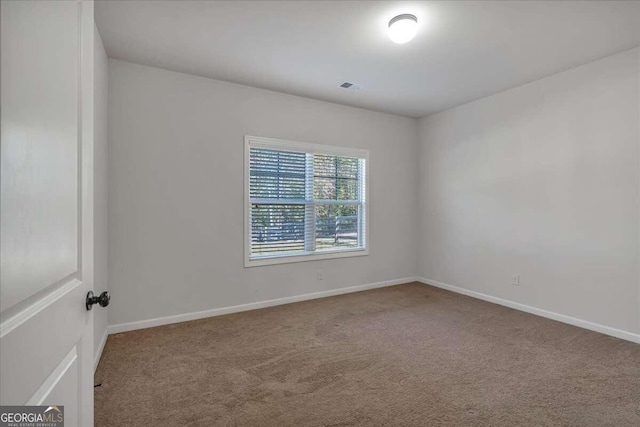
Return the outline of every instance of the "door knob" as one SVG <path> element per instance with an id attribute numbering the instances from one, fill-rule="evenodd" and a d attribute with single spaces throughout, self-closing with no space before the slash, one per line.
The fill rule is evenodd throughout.
<path id="1" fill-rule="evenodd" d="M 110 301 L 110 293 L 107 291 L 102 292 L 99 296 L 94 296 L 93 291 L 89 291 L 86 298 L 86 309 L 91 310 L 93 305 L 97 303 L 102 307 L 108 306 Z"/>

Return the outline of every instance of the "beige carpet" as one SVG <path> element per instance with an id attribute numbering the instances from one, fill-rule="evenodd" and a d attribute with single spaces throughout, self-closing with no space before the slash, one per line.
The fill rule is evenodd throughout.
<path id="1" fill-rule="evenodd" d="M 95 402 L 96 426 L 534 426 L 640 426 L 640 345 L 628 342 L 416 283 L 113 335 L 109 337 L 96 377 Z"/>

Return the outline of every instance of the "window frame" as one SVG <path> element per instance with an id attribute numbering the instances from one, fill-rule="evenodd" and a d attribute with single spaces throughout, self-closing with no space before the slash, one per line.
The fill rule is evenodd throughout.
<path id="1" fill-rule="evenodd" d="M 245 135 L 244 178 L 244 266 L 249 267 L 290 263 L 352 257 L 369 255 L 370 240 L 369 236 L 370 210 L 369 183 L 369 150 L 292 141 L 255 136 Z M 250 148 L 259 148 L 338 156 L 354 157 L 364 159 L 363 181 L 364 189 L 363 195 L 364 199 L 362 205 L 364 209 L 362 232 L 364 236 L 358 236 L 364 241 L 364 246 L 355 248 L 327 250 L 292 254 L 284 254 L 264 256 L 251 259 L 251 224 L 250 175 Z"/>

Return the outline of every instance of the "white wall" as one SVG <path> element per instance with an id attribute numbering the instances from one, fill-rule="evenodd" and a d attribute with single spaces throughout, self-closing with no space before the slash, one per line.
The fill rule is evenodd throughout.
<path id="1" fill-rule="evenodd" d="M 108 100 L 108 61 L 98 29 L 94 26 L 94 293 L 98 294 L 108 289 L 108 264 L 107 260 L 108 230 L 108 213 L 107 201 L 108 193 L 107 170 Z M 108 308 L 94 306 L 94 356 L 97 361 L 101 353 L 108 327 Z"/>
<path id="2" fill-rule="evenodd" d="M 422 119 L 420 123 L 420 249 L 419 274 L 425 278 L 630 332 L 640 332 L 638 259 L 639 253 L 639 206 L 640 82 L 638 49 L 634 49 L 483 99 Z M 510 285 L 512 275 L 521 275 L 521 286 Z"/>
<path id="3" fill-rule="evenodd" d="M 109 59 L 109 277 L 112 299 L 110 325 L 236 305 L 413 276 L 417 260 L 417 241 L 414 227 L 417 222 L 417 120 L 410 119 L 147 67 Z M 370 256 L 247 268 L 243 268 L 243 163 L 245 134 L 324 144 L 370 149 Z M 316 275 L 318 269 L 324 270 L 324 281 L 317 281 Z"/>

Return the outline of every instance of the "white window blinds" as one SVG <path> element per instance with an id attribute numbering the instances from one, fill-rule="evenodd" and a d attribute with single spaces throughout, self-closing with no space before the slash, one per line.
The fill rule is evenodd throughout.
<path id="1" fill-rule="evenodd" d="M 291 256 L 308 256 L 364 250 L 366 246 L 366 153 L 355 150 L 261 139 L 247 141 L 248 159 L 248 261 Z"/>

